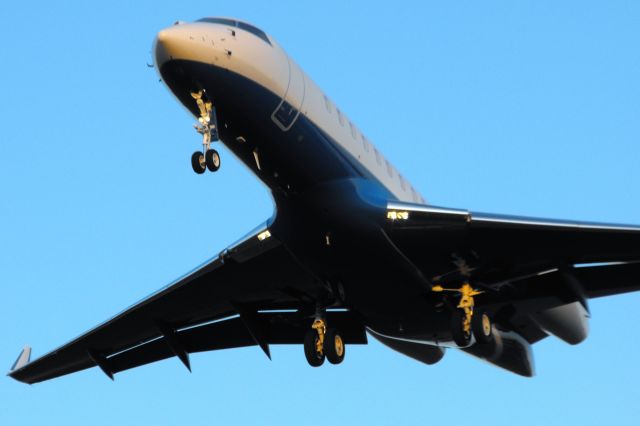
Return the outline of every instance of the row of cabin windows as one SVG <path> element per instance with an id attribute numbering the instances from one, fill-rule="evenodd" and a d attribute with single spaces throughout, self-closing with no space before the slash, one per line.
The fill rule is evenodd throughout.
<path id="1" fill-rule="evenodd" d="M 360 133 L 364 150 L 367 154 L 370 150 L 370 144 L 364 135 Z M 336 112 L 339 124 L 344 128 L 345 122 L 344 116 L 338 108 L 336 108 Z M 390 178 L 394 178 L 394 170 L 390 163 L 385 158 L 387 173 Z M 324 95 L 325 108 L 330 115 L 332 111 L 332 104 L 326 95 Z M 397 174 L 401 189 L 406 192 L 407 188 L 407 184 L 403 177 L 399 174 Z M 377 165 L 380 167 L 382 166 L 382 160 L 381 155 L 378 150 L 374 147 L 374 151 Z M 353 123 L 349 122 L 350 131 L 353 139 L 357 141 L 357 130 Z M 414 188 L 410 187 L 412 197 L 415 202 L 419 202 L 420 198 Z"/>

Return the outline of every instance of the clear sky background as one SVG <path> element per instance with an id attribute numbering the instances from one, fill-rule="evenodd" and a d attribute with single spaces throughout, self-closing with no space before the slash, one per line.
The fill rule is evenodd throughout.
<path id="1" fill-rule="evenodd" d="M 272 214 L 272 203 L 266 188 L 223 148 L 221 172 L 199 176 L 191 171 L 190 155 L 201 144 L 190 117 L 147 66 L 154 34 L 175 21 L 217 15 L 244 18 L 269 32 L 433 204 L 501 213 L 640 224 L 640 1 L 343 2 L 232 1 L 2 2 L 0 78 L 0 325 L 0 363 L 8 370 L 24 344 L 32 344 L 36 358 L 92 327 L 211 257 Z M 301 347 L 273 346 L 271 363 L 257 347 L 192 355 L 192 375 L 175 358 L 119 374 L 112 383 L 97 368 L 32 386 L 0 378 L 0 425 L 83 424 L 105 425 L 318 424 L 443 424 L 469 422 L 494 425 L 639 424 L 640 380 L 639 293 L 591 301 L 592 327 L 590 339 L 575 348 L 550 337 L 535 346 L 537 377 L 524 379 L 452 350 L 435 366 L 422 365 L 372 341 L 368 346 L 348 347 L 346 361 L 340 366 L 307 367 Z"/>

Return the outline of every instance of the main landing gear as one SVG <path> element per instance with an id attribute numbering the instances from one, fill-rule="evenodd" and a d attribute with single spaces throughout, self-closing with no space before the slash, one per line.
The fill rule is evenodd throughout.
<path id="1" fill-rule="evenodd" d="M 311 328 L 306 334 L 304 340 L 304 350 L 305 356 L 309 364 L 313 367 L 319 367 L 324 363 L 325 357 L 331 364 L 339 364 L 343 361 L 345 354 L 345 346 L 341 334 L 334 328 L 327 328 L 325 320 L 321 318 L 317 318 L 313 323 Z"/>
<path id="2" fill-rule="evenodd" d="M 200 114 L 198 121 L 200 123 L 194 126 L 197 132 L 202 135 L 203 150 L 194 152 L 191 158 L 192 167 L 195 173 L 199 174 L 203 174 L 207 169 L 212 172 L 216 171 L 220 168 L 221 160 L 218 152 L 210 147 L 212 141 L 218 140 L 218 131 L 216 114 L 212 102 L 207 99 L 204 89 L 191 93 L 192 98 L 196 101 Z"/>
<path id="3" fill-rule="evenodd" d="M 438 285 L 432 287 L 432 291 L 437 292 L 456 292 L 460 294 L 460 300 L 457 306 L 452 313 L 451 331 L 454 342 L 460 347 L 467 347 L 471 342 L 472 334 L 477 343 L 485 344 L 491 342 L 493 338 L 493 327 L 491 319 L 485 310 L 474 310 L 474 297 L 484 292 L 473 289 L 469 283 L 464 283 L 461 288 L 457 289 L 444 288 Z"/>

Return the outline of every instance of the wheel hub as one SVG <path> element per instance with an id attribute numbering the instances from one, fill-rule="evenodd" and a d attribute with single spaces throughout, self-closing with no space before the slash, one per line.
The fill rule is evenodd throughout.
<path id="1" fill-rule="evenodd" d="M 342 339 L 340 335 L 336 335 L 334 341 L 335 350 L 336 354 L 340 357 L 342 357 L 344 353 L 344 344 Z"/>
<path id="2" fill-rule="evenodd" d="M 482 318 L 482 329 L 485 336 L 489 336 L 491 333 L 491 322 L 488 315 L 483 313 Z"/>

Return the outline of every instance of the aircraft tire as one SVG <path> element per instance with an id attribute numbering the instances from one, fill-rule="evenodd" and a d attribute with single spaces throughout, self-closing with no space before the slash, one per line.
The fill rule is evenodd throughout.
<path id="1" fill-rule="evenodd" d="M 205 165 L 204 156 L 202 152 L 198 151 L 197 151 L 192 154 L 191 160 L 191 164 L 194 172 L 198 174 L 202 174 L 204 173 L 206 169 Z"/>
<path id="2" fill-rule="evenodd" d="M 476 342 L 483 344 L 490 343 L 493 339 L 492 323 L 490 317 L 486 312 L 482 311 L 478 311 L 473 314 L 471 325 L 472 331 L 475 338 Z"/>
<path id="3" fill-rule="evenodd" d="M 331 364 L 340 364 L 344 360 L 345 354 L 345 346 L 342 337 L 339 333 L 335 328 L 330 328 L 326 332 L 324 340 L 323 349 L 327 359 Z"/>
<path id="4" fill-rule="evenodd" d="M 304 338 L 304 351 L 306 359 L 310 366 L 315 367 L 319 367 L 324 363 L 325 357 L 325 353 L 319 353 L 316 349 L 316 343 L 319 337 L 315 330 L 311 329 L 306 334 Z"/>
<path id="5" fill-rule="evenodd" d="M 219 154 L 216 150 L 212 149 L 208 149 L 205 154 L 205 160 L 206 166 L 211 172 L 215 172 L 220 168 L 221 162 Z"/>
<path id="6" fill-rule="evenodd" d="M 469 345 L 471 338 L 471 334 L 465 332 L 463 327 L 465 315 L 461 309 L 455 309 L 452 313 L 451 329 L 452 337 L 457 346 L 462 347 L 466 347 Z"/>

